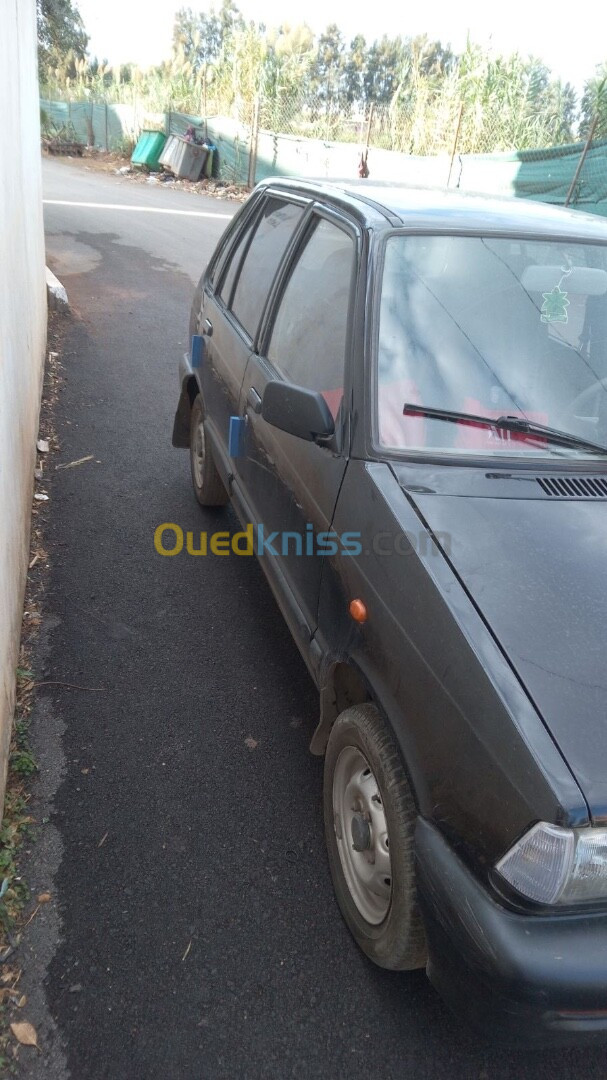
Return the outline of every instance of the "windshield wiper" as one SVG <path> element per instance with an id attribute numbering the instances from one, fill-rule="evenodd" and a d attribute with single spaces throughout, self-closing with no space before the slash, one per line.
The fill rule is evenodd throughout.
<path id="1" fill-rule="evenodd" d="M 547 443 L 569 447 L 607 456 L 607 447 L 521 417 L 505 415 L 496 418 L 408 403 L 404 403 L 403 415 L 426 417 L 432 419 L 482 426 L 504 431 L 533 435 L 544 438 Z"/>

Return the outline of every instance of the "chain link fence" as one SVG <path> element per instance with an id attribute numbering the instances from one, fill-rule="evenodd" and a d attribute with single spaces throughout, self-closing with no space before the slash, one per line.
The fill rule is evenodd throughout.
<path id="1" fill-rule="evenodd" d="M 533 198 L 607 214 L 607 140 L 591 140 L 587 147 L 573 139 L 572 133 L 555 114 L 503 108 L 498 101 L 467 102 L 446 93 L 434 98 L 424 84 L 418 92 L 390 104 L 357 107 L 334 96 L 292 88 L 271 94 L 218 96 L 207 95 L 205 87 L 199 97 L 203 118 L 172 107 L 162 112 L 152 111 L 145 100 L 134 100 L 129 104 L 41 100 L 43 118 L 56 126 L 69 125 L 84 144 L 114 150 L 128 150 L 144 127 L 183 135 L 189 123 L 200 127 L 217 148 L 222 179 L 249 186 L 270 175 L 296 175 L 333 179 L 353 178 L 362 173 L 361 158 L 366 158 L 369 178 Z"/>

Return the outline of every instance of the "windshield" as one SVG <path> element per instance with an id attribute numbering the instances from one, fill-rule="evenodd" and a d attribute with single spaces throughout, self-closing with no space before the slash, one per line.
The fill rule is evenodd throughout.
<path id="1" fill-rule="evenodd" d="M 607 447 L 607 246 L 565 242 L 477 237 L 394 235 L 387 240 L 381 292 L 377 370 L 377 421 L 380 444 L 387 448 L 489 455 L 589 456 L 585 449 L 551 444 L 540 435 L 403 414 L 404 403 L 468 413 L 496 419 L 505 415 L 523 418 Z"/>

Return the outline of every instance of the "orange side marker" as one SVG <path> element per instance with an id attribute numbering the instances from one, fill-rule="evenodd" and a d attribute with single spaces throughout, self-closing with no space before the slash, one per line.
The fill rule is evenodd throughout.
<path id="1" fill-rule="evenodd" d="M 367 608 L 363 601 L 359 599 L 353 599 L 349 605 L 349 612 L 354 621 L 361 623 L 367 622 Z"/>

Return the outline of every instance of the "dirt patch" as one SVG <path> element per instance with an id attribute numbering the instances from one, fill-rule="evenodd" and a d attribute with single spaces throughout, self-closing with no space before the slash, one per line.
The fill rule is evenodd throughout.
<path id="1" fill-rule="evenodd" d="M 28 736 L 30 716 L 36 699 L 37 675 L 32 668 L 32 658 L 38 638 L 50 559 L 45 544 L 45 532 L 48 510 L 48 498 L 45 488 L 45 477 L 50 470 L 53 454 L 59 448 L 53 421 L 53 413 L 61 379 L 59 358 L 66 317 L 63 313 L 50 313 L 43 395 L 37 444 L 34 497 L 32 511 L 29 566 L 24 605 L 19 663 L 17 671 L 17 692 L 10 751 L 5 801 L 0 836 L 0 1074 L 12 1070 L 21 1055 L 34 1053 L 36 1033 L 28 1021 L 28 999 L 20 985 L 23 972 L 23 940 L 28 927 L 45 905 L 54 903 L 52 893 L 40 888 L 33 897 L 21 872 L 21 864 L 41 824 L 31 806 L 31 793 L 38 769 Z"/>

